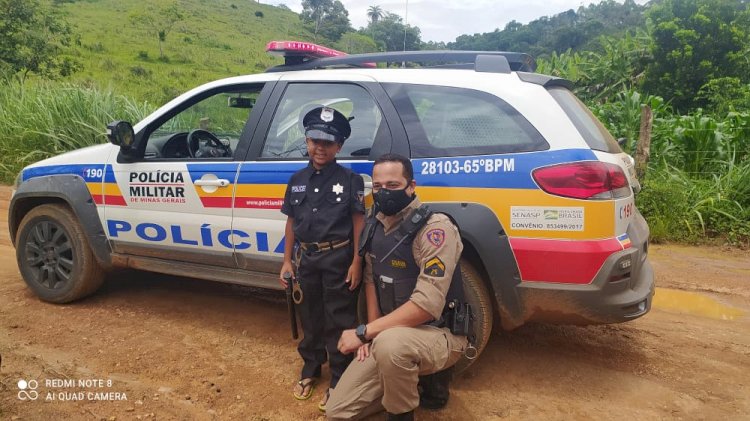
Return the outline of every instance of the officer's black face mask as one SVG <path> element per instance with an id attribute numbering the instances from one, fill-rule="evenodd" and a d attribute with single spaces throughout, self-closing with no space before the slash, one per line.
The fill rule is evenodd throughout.
<path id="1" fill-rule="evenodd" d="M 381 188 L 377 193 L 373 193 L 373 198 L 376 204 L 378 205 L 380 212 L 388 216 L 394 215 L 406 207 L 415 197 L 413 194 L 409 196 L 406 191 L 409 187 L 408 183 L 404 189 L 392 189 Z"/>

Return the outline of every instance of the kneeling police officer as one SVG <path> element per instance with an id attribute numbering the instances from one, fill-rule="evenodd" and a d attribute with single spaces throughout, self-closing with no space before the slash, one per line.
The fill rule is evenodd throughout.
<path id="1" fill-rule="evenodd" d="M 412 164 L 407 157 L 387 153 L 376 160 L 373 169 L 373 196 L 375 205 L 361 238 L 361 252 L 365 252 L 364 278 L 369 322 L 343 332 L 337 346 L 342 353 L 356 353 L 357 357 L 347 368 L 337 386 L 332 392 L 327 407 L 327 418 L 332 419 L 357 419 L 384 409 L 392 420 L 413 420 L 413 410 L 421 404 L 419 389 L 423 389 L 421 406 L 440 408 L 447 402 L 447 369 L 456 363 L 467 349 L 471 326 L 458 326 L 454 322 L 456 310 L 469 307 L 464 305 L 463 288 L 458 262 L 462 251 L 462 245 L 458 229 L 446 215 L 433 213 L 416 198 Z"/>

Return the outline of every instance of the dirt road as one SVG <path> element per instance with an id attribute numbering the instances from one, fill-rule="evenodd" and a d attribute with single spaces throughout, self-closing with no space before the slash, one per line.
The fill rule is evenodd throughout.
<path id="1" fill-rule="evenodd" d="M 323 419 L 315 406 L 324 388 L 318 388 L 312 401 L 296 402 L 289 392 L 301 365 L 290 337 L 284 303 L 273 297 L 259 298 L 249 290 L 228 285 L 136 272 L 124 272 L 113 276 L 95 296 L 71 305 L 53 305 L 41 302 L 27 290 L 18 272 L 7 232 L 7 187 L 0 191 L 0 419 L 9 420 L 249 419 L 256 420 Z M 750 419 L 750 253 L 712 248 L 653 246 L 651 253 L 659 287 L 652 312 L 637 321 L 616 325 L 581 327 L 530 325 L 511 332 L 496 333 L 477 363 L 455 379 L 449 407 L 436 413 L 418 412 L 417 418 L 445 420 L 484 419 Z"/>

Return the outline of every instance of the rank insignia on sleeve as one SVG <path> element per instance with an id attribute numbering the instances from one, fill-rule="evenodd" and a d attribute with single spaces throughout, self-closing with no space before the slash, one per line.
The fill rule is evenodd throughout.
<path id="1" fill-rule="evenodd" d="M 424 268 L 423 273 L 426 275 L 436 277 L 441 277 L 445 275 L 445 265 L 439 257 L 434 257 L 426 262 Z"/>
<path id="2" fill-rule="evenodd" d="M 364 191 L 357 191 L 357 198 L 360 203 L 364 203 Z"/>
<path id="3" fill-rule="evenodd" d="M 426 237 L 431 244 L 436 247 L 440 247 L 444 243 L 445 237 L 445 233 L 443 229 L 432 229 L 426 233 Z"/>

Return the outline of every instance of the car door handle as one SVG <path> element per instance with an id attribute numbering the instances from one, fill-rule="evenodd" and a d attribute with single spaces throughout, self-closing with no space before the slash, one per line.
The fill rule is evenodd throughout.
<path id="1" fill-rule="evenodd" d="M 229 180 L 225 179 L 221 179 L 209 180 L 200 179 L 193 182 L 197 186 L 207 186 L 222 187 L 226 187 L 230 184 Z"/>

